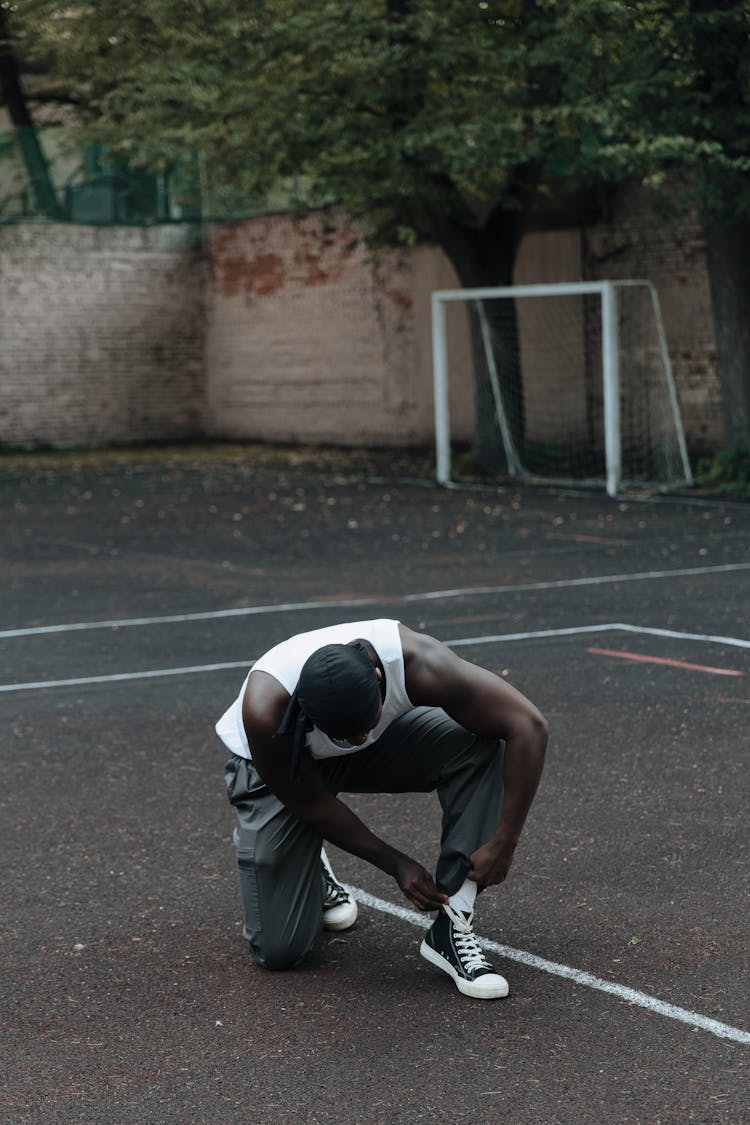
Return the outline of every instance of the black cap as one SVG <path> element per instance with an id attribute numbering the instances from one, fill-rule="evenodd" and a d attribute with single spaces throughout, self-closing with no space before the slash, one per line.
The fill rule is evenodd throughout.
<path id="1" fill-rule="evenodd" d="M 310 722 L 331 737 L 340 738 L 370 730 L 376 724 L 380 703 L 380 685 L 373 662 L 361 642 L 349 644 L 330 644 L 319 649 L 310 656 L 303 666 L 297 688 L 298 699 L 302 709 Z"/>

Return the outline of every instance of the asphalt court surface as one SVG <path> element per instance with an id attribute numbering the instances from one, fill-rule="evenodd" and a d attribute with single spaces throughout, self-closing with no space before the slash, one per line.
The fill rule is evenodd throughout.
<path id="1" fill-rule="evenodd" d="M 749 1084 L 747 734 L 750 704 L 750 506 L 696 500 L 612 501 L 601 495 L 515 488 L 442 490 L 408 479 L 385 459 L 217 453 L 209 457 L 175 455 L 18 462 L 1 469 L 3 599 L 0 684 L 3 998 L 0 1121 L 163 1122 L 394 1122 L 747 1122 Z M 370 616 L 393 616 L 454 645 L 457 651 L 505 676 L 540 706 L 552 726 L 547 768 L 508 882 L 479 900 L 475 925 L 511 986 L 506 1001 L 469 1001 L 418 956 L 421 923 L 388 876 L 332 848 L 336 869 L 361 898 L 360 920 L 351 934 L 329 936 L 306 969 L 276 976 L 255 968 L 241 942 L 231 826 L 213 724 L 239 688 L 249 662 L 278 640 L 305 628 Z M 432 867 L 440 828 L 432 797 L 357 796 L 348 800 L 376 832 Z"/>

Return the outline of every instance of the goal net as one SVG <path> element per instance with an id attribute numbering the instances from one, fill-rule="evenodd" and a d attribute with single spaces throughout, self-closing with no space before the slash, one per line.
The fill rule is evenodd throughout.
<path id="1" fill-rule="evenodd" d="M 437 479 L 450 484 L 452 435 L 449 404 L 452 368 L 473 367 L 477 402 L 478 427 L 489 425 L 507 476 L 553 483 L 602 485 L 610 495 L 637 488 L 668 490 L 693 483 L 657 292 L 648 281 L 605 281 L 434 292 L 432 302 Z"/>

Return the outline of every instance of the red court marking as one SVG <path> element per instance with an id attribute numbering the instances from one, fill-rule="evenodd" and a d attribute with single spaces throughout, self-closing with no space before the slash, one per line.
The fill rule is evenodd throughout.
<path id="1" fill-rule="evenodd" d="M 589 647 L 586 651 L 591 653 L 616 657 L 641 662 L 653 663 L 727 676 L 743 676 L 743 671 L 724 669 L 710 666 L 706 666 L 670 659 L 627 652 Z"/>

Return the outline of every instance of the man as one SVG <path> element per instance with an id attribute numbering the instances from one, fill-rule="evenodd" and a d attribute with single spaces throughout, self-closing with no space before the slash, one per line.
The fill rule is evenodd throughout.
<path id="1" fill-rule="evenodd" d="M 270 969 L 288 969 L 302 962 L 323 929 L 347 929 L 356 921 L 357 904 L 334 876 L 321 844 L 326 840 L 392 875 L 407 898 L 420 910 L 439 912 L 419 949 L 423 957 L 450 976 L 464 995 L 487 999 L 507 995 L 508 985 L 483 955 L 472 928 L 476 892 L 505 879 L 542 771 L 547 740 L 546 722 L 534 705 L 496 674 L 459 658 L 447 646 L 392 619 L 343 624 L 300 634 L 272 648 L 254 664 L 237 699 L 215 726 L 232 755 L 225 770 L 228 794 L 238 819 L 234 835 L 244 912 L 244 936 L 262 965 Z M 420 864 L 375 835 L 337 796 L 342 792 L 400 793 L 437 791 L 443 812 L 443 827 L 435 878 Z"/>

